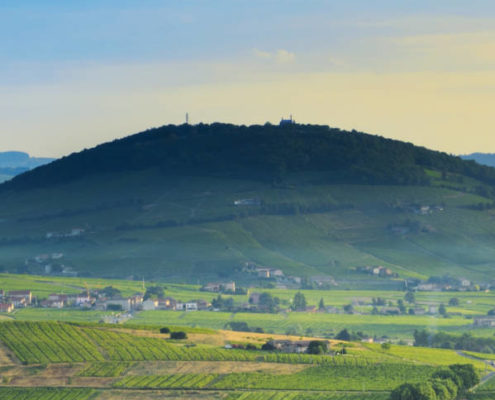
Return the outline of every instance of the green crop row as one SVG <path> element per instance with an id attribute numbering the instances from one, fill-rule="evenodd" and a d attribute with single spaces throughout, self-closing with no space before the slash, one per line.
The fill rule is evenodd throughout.
<path id="1" fill-rule="evenodd" d="M 90 389 L 72 389 L 50 388 L 0 388 L 0 398 L 3 400 L 87 400 L 93 395 L 94 391 Z"/>
<path id="2" fill-rule="evenodd" d="M 104 359 L 96 346 L 78 329 L 66 324 L 47 322 L 40 322 L 36 323 L 26 322 L 6 322 L 0 324 L 0 338 L 16 355 L 22 362 L 31 363 L 68 362 L 93 361 L 103 361 Z"/>
<path id="3" fill-rule="evenodd" d="M 301 392 L 267 391 L 256 391 L 252 392 L 230 393 L 225 400 L 386 400 L 390 396 L 386 393 L 360 393 L 356 394 L 344 393 L 321 392 L 319 393 Z"/>
<path id="4" fill-rule="evenodd" d="M 78 373 L 78 376 L 91 377 L 117 377 L 122 375 L 133 363 L 127 362 L 99 362 L 97 363 L 91 363 Z"/>

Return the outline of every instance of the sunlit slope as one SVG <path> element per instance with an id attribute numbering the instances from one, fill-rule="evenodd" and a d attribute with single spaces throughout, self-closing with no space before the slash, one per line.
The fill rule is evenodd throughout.
<path id="1" fill-rule="evenodd" d="M 367 275 L 354 274 L 350 268 L 362 265 L 386 265 L 403 276 L 424 276 L 450 274 L 478 279 L 490 276 L 495 255 L 494 240 L 495 229 L 491 211 L 473 210 L 465 207 L 487 201 L 477 195 L 436 187 L 299 184 L 295 181 L 285 188 L 254 181 L 206 177 L 165 178 L 153 169 L 139 172 L 101 176 L 56 187 L 2 195 L 0 212 L 1 264 L 13 272 L 27 258 L 46 253 L 64 253 L 63 261 L 78 271 L 87 271 L 96 276 L 164 276 L 188 279 L 192 276 L 198 279 L 227 275 L 247 261 L 282 268 L 287 274 L 298 275 L 332 274 L 343 279 L 368 279 Z M 305 211 L 288 214 L 262 213 L 257 206 L 234 206 L 234 200 L 257 197 L 267 204 L 287 203 L 305 205 L 319 204 L 322 200 L 334 206 L 325 211 Z M 400 205 L 442 205 L 443 210 L 422 216 Z M 77 237 L 45 239 L 48 232 L 69 233 L 74 228 L 82 228 L 86 231 Z"/>
<path id="2" fill-rule="evenodd" d="M 17 177 L 0 188 L 0 266 L 9 271 L 41 273 L 41 264 L 33 260 L 38 254 L 64 254 L 57 263 L 72 267 L 76 272 L 107 277 L 163 278 L 193 282 L 232 277 L 239 278 L 239 269 L 247 261 L 282 269 L 287 275 L 306 276 L 330 274 L 343 283 L 370 281 L 370 276 L 355 273 L 354 267 L 366 265 L 386 265 L 402 277 L 424 277 L 447 274 L 479 280 L 492 279 L 495 256 L 495 231 L 492 208 L 494 170 L 444 154 L 402 143 L 355 132 L 347 133 L 325 127 L 299 126 L 285 130 L 277 127 L 238 127 L 218 124 L 192 127 L 166 127 L 136 135 L 67 157 Z M 386 280 L 376 278 L 368 285 L 387 286 Z"/>

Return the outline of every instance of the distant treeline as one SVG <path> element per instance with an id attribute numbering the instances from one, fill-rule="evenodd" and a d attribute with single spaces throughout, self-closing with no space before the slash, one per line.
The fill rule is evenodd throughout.
<path id="1" fill-rule="evenodd" d="M 151 167 L 159 167 L 164 174 L 183 175 L 216 175 L 254 179 L 276 182 L 282 180 L 287 173 L 310 171 L 327 171 L 329 182 L 406 185 L 427 185 L 430 180 L 423 169 L 428 168 L 448 173 L 456 173 L 468 176 L 489 184 L 495 183 L 495 170 L 448 154 L 433 151 L 407 143 L 353 131 L 349 132 L 325 126 L 295 124 L 280 127 L 271 125 L 238 126 L 229 124 L 214 123 L 193 125 L 168 125 L 107 143 L 63 158 L 19 176 L 0 186 L 0 190 L 20 190 L 69 182 L 89 175 L 145 169 Z"/>
<path id="2" fill-rule="evenodd" d="M 442 332 L 438 332 L 436 333 L 425 330 L 415 330 L 414 335 L 415 340 L 414 345 L 417 346 L 439 348 L 463 350 L 486 353 L 495 353 L 495 338 L 485 337 L 474 337 L 468 333 L 464 333 L 463 335 L 459 336 Z"/>
<path id="3" fill-rule="evenodd" d="M 242 218 L 260 215 L 286 215 L 309 214 L 329 212 L 333 211 L 350 209 L 354 208 L 352 204 L 346 204 L 338 205 L 334 203 L 321 203 L 310 205 L 309 204 L 303 205 L 295 203 L 280 203 L 276 204 L 270 204 L 266 205 L 262 204 L 262 206 L 236 210 L 238 212 L 212 217 L 194 218 L 190 218 L 182 220 L 175 219 L 161 220 L 157 221 L 152 224 L 138 223 L 125 223 L 120 225 L 115 228 L 117 230 L 156 229 L 189 225 L 196 225 L 208 223 L 231 221 Z"/>

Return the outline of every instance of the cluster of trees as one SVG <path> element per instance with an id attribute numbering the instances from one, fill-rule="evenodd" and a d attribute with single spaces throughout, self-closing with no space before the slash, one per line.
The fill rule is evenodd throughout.
<path id="1" fill-rule="evenodd" d="M 459 336 L 442 332 L 430 332 L 424 329 L 423 330 L 414 330 L 414 345 L 424 347 L 443 348 L 450 349 L 465 350 L 486 353 L 495 353 L 495 339 L 488 337 L 473 337 L 469 332 Z"/>
<path id="2" fill-rule="evenodd" d="M 143 300 L 154 299 L 163 299 L 165 296 L 164 288 L 160 286 L 150 286 L 146 288 L 146 291 L 143 297 Z"/>
<path id="3" fill-rule="evenodd" d="M 65 157 L 16 177 L 0 186 L 0 190 L 19 190 L 52 185 L 67 182 L 91 175 L 159 167 L 166 174 L 197 174 L 201 175 L 210 174 L 250 178 L 278 182 L 290 172 L 325 171 L 328 182 L 362 183 L 367 184 L 427 185 L 429 181 L 425 168 L 468 176 L 489 184 L 495 183 L 495 171 L 491 168 L 447 154 L 428 150 L 411 144 L 353 131 L 348 132 L 326 126 L 306 125 L 295 124 L 281 127 L 269 125 L 241 126 L 216 123 L 192 125 L 171 125 L 153 129 Z"/>
<path id="4" fill-rule="evenodd" d="M 401 385 L 391 392 L 390 400 L 453 400 L 458 398 L 458 396 L 463 394 L 469 389 L 479 383 L 479 377 L 474 367 L 470 364 L 456 364 L 434 372 L 429 380 L 415 384 L 407 383 Z"/>
<path id="5" fill-rule="evenodd" d="M 259 327 L 250 328 L 246 322 L 242 321 L 229 321 L 231 322 L 227 323 L 225 327 L 230 329 L 234 331 L 245 332 L 249 332 L 264 333 L 264 332 L 263 328 Z"/>
<path id="6" fill-rule="evenodd" d="M 164 334 L 168 334 L 170 335 L 170 339 L 180 340 L 187 339 L 187 333 L 183 331 L 171 331 L 169 327 L 163 327 L 161 328 L 160 329 L 160 333 Z"/>

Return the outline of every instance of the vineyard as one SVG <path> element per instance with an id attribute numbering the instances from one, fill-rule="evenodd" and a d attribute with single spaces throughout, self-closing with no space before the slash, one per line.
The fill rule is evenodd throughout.
<path id="1" fill-rule="evenodd" d="M 483 374 L 491 370 L 482 360 L 468 359 L 452 350 L 433 349 L 393 345 L 388 347 L 356 342 L 346 343 L 346 355 L 325 354 L 319 355 L 273 352 L 259 350 L 227 349 L 219 344 L 195 343 L 192 338 L 182 341 L 169 340 L 168 336 L 149 330 L 128 329 L 104 324 L 18 321 L 0 322 L 0 337 L 4 350 L 11 350 L 0 359 L 0 399 L 69 400 L 132 399 L 152 393 L 150 399 L 166 397 L 181 399 L 199 399 L 205 397 L 226 400 L 333 400 L 387 400 L 390 391 L 405 382 L 415 383 L 426 381 L 439 366 L 470 362 Z M 495 386 L 493 378 L 478 388 L 478 395 L 492 396 Z M 190 335 L 211 340 L 213 334 L 223 338 L 223 333 L 206 331 Z M 343 343 L 331 342 L 331 350 L 336 351 L 343 349 Z M 260 337 L 247 335 L 246 340 L 260 341 Z"/>
<path id="2" fill-rule="evenodd" d="M 371 368 L 365 366 L 347 365 L 325 366 L 313 367 L 294 374 L 283 375 L 279 374 L 256 373 L 236 373 L 220 375 L 216 374 L 181 374 L 154 376 L 133 376 L 125 377 L 116 383 L 115 387 L 140 388 L 156 388 L 199 389 L 206 388 L 215 389 L 240 389 L 319 390 L 336 391 L 361 389 L 366 390 L 390 390 L 404 381 L 419 382 L 429 377 L 433 371 L 433 367 L 396 364 L 387 364 L 385 365 L 375 365 Z"/>
<path id="3" fill-rule="evenodd" d="M 78 376 L 87 377 L 116 377 L 120 376 L 128 369 L 132 366 L 132 363 L 126 362 L 101 362 L 99 363 L 92 363 L 78 373 Z"/>
<path id="4" fill-rule="evenodd" d="M 3 400 L 88 400 L 94 395 L 94 391 L 90 389 L 70 389 L 48 388 L 0 388 L 0 398 Z"/>
<path id="5" fill-rule="evenodd" d="M 46 363 L 69 362 L 96 361 L 102 361 L 105 359 L 96 346 L 78 329 L 70 325 L 50 322 L 40 322 L 36 323 L 24 322 L 17 322 L 13 323 L 7 322 L 0 324 L 0 338 L 15 354 L 20 361 L 27 363 Z"/>
<path id="6" fill-rule="evenodd" d="M 353 394 L 345 393 L 321 393 L 299 392 L 267 391 L 258 391 L 254 392 L 232 393 L 227 396 L 226 400 L 388 400 L 388 394 L 382 393 L 374 393 L 370 394 L 366 393 Z"/>
<path id="7" fill-rule="evenodd" d="M 199 345 L 191 347 L 170 343 L 163 339 L 152 337 L 135 336 L 129 333 L 117 332 L 108 329 L 104 329 L 52 322 L 0 322 L 0 338 L 15 354 L 20 361 L 28 364 L 97 361 L 115 361 L 119 362 L 142 361 L 220 361 L 259 362 L 305 364 L 353 364 L 367 365 L 376 361 L 393 363 L 393 359 L 384 354 L 376 354 L 372 352 L 363 352 L 358 356 L 350 355 L 346 358 L 340 358 L 322 355 L 271 353 L 256 351 L 238 350 L 230 350 L 204 345 Z"/>

